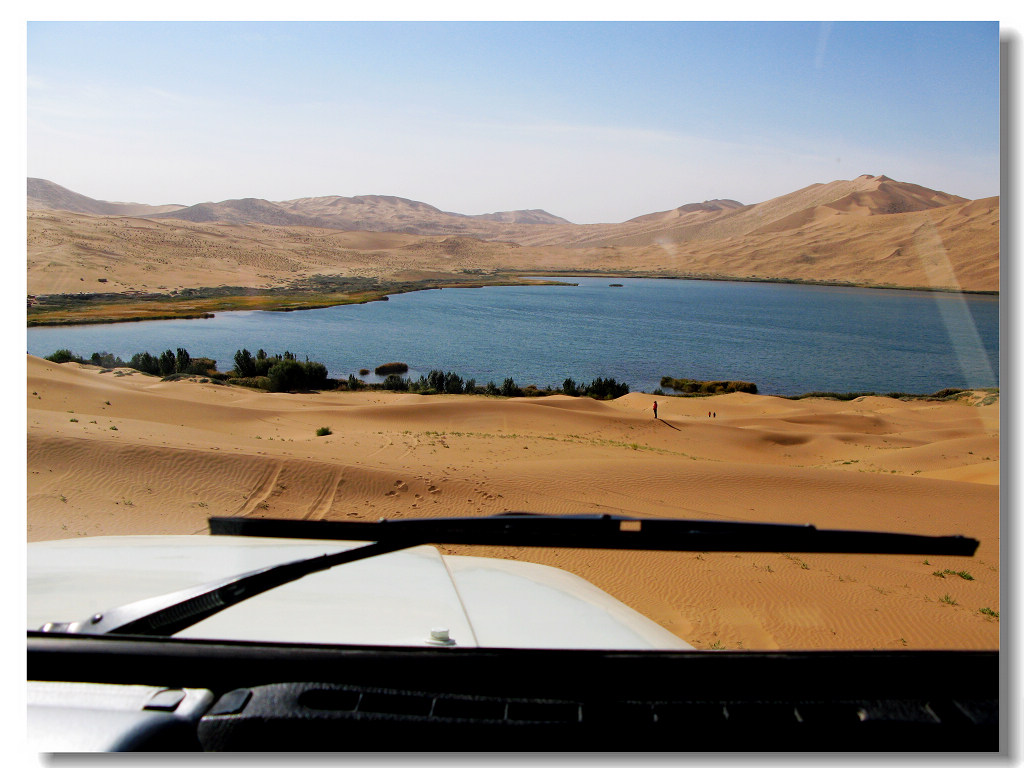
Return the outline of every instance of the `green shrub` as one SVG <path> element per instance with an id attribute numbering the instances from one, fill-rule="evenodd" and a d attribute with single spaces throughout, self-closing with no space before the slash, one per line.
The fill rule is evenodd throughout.
<path id="1" fill-rule="evenodd" d="M 932 398 L 941 399 L 949 398 L 960 394 L 967 391 L 959 388 L 945 388 L 931 395 Z"/>
<path id="2" fill-rule="evenodd" d="M 381 376 L 385 376 L 389 374 L 403 374 L 408 372 L 408 365 L 401 362 L 392 362 L 377 366 L 374 370 L 375 374 Z"/>
<path id="3" fill-rule="evenodd" d="M 699 394 L 703 395 L 716 394 L 724 394 L 734 392 L 743 392 L 754 394 L 758 392 L 756 384 L 742 381 L 706 381 L 664 376 L 660 381 L 660 387 L 669 388 L 687 394 Z"/>
<path id="4" fill-rule="evenodd" d="M 269 370 L 267 375 L 270 381 L 270 392 L 285 392 L 305 388 L 305 372 L 302 364 L 294 360 L 284 359 L 274 364 Z"/>
<path id="5" fill-rule="evenodd" d="M 387 390 L 404 391 L 408 391 L 409 387 L 409 381 L 396 373 L 387 374 L 380 388 Z"/>
<path id="6" fill-rule="evenodd" d="M 328 427 L 324 426 L 317 429 L 315 434 L 318 436 L 326 436 L 332 434 L 332 430 Z"/>
<path id="7" fill-rule="evenodd" d="M 44 358 L 49 361 L 60 364 L 68 362 L 75 362 L 85 364 L 86 362 L 84 359 L 76 355 L 68 349 L 61 349 L 56 351 L 52 354 Z"/>
<path id="8" fill-rule="evenodd" d="M 252 388 L 267 390 L 269 391 L 270 387 L 270 381 L 268 376 L 254 376 L 252 377 L 235 377 L 230 380 L 231 383 Z"/>
<path id="9" fill-rule="evenodd" d="M 192 358 L 183 372 L 202 376 L 207 375 L 216 370 L 216 361 L 212 359 L 204 357 Z"/>
<path id="10" fill-rule="evenodd" d="M 322 389 L 326 387 L 328 380 L 328 370 L 324 364 L 317 362 L 310 362 L 308 361 L 302 364 L 305 372 L 305 383 L 307 388 L 316 389 Z"/>

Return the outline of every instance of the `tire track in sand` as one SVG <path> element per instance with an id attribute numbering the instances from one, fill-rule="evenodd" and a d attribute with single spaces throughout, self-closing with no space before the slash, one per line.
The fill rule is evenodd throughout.
<path id="1" fill-rule="evenodd" d="M 277 461 L 265 469 L 253 490 L 234 516 L 239 517 L 247 517 L 256 511 L 259 506 L 268 500 L 282 471 L 283 462 Z"/>
<path id="2" fill-rule="evenodd" d="M 338 468 L 332 472 L 332 477 L 323 483 L 317 495 L 312 501 L 307 512 L 302 516 L 302 520 L 322 520 L 326 518 L 332 508 L 338 489 L 345 481 L 343 468 Z"/>

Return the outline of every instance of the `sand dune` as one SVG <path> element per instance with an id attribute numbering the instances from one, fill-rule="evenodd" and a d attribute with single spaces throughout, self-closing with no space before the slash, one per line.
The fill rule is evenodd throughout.
<path id="1" fill-rule="evenodd" d="M 845 284 L 981 291 L 999 291 L 999 197 L 974 201 L 881 176 L 864 175 L 854 179 L 817 184 L 750 206 L 726 199 L 693 203 L 619 223 L 576 225 L 541 211 L 523 211 L 475 216 L 447 213 L 424 203 L 387 196 L 305 198 L 279 203 L 250 199 L 200 205 L 164 214 L 128 212 L 39 180 L 30 183 L 27 228 L 28 292 L 31 296 L 88 293 L 159 293 L 169 297 L 185 288 L 280 288 L 314 276 L 387 281 L 503 279 L 532 272 L 837 282 Z"/>
<path id="2" fill-rule="evenodd" d="M 452 547 L 444 551 L 502 556 L 554 565 L 578 573 L 700 648 L 997 648 L 1000 622 L 978 610 L 999 610 L 999 401 L 908 402 L 870 396 L 850 402 L 782 399 L 738 393 L 710 398 L 658 398 L 660 420 L 652 419 L 652 396 L 636 392 L 608 403 L 560 396 L 510 400 L 480 396 L 424 396 L 382 392 L 269 394 L 193 381 L 162 382 L 144 374 L 27 358 L 28 539 L 32 540 L 111 534 L 203 533 L 209 515 L 241 515 L 320 519 L 377 519 L 381 517 L 483 515 L 513 510 L 549 513 L 596 513 L 813 524 L 822 527 L 971 535 L 982 542 L 975 558 L 767 553 L 656 553 Z M 316 437 L 320 426 L 330 426 L 332 435 Z"/>

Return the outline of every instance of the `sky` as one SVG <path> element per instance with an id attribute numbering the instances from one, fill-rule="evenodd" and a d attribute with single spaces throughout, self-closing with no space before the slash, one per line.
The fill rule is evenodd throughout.
<path id="1" fill-rule="evenodd" d="M 26 172 L 96 199 L 182 205 L 244 197 L 279 200 L 332 195 L 393 194 L 464 214 L 539 208 L 577 223 L 613 222 L 718 197 L 754 204 L 817 183 L 876 173 L 972 199 L 1000 194 L 999 22 L 723 22 L 533 21 L 314 22 L 32 21 L 27 22 Z"/>

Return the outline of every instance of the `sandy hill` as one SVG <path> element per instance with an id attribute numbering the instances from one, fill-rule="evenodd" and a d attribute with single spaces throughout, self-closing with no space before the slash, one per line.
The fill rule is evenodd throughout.
<path id="1" fill-rule="evenodd" d="M 700 203 L 695 203 L 684 205 L 669 211 L 648 214 L 630 219 L 627 223 L 638 223 L 647 224 L 655 222 L 666 222 L 686 218 L 698 218 L 691 214 L 718 214 L 722 212 L 747 207 L 734 200 L 711 200 Z"/>
<path id="2" fill-rule="evenodd" d="M 814 185 L 751 206 L 729 199 L 693 203 L 614 224 L 577 225 L 543 211 L 529 210 L 470 216 L 446 212 L 425 203 L 392 196 L 318 197 L 276 202 L 250 198 L 132 214 L 105 207 L 123 205 L 90 200 L 48 182 L 30 180 L 28 227 L 29 294 L 94 291 L 100 279 L 113 291 L 232 285 L 271 287 L 314 274 L 413 278 L 417 275 L 498 275 L 510 272 L 590 272 L 625 275 L 836 282 L 856 285 L 999 291 L 999 197 L 974 201 L 882 176 L 866 176 Z"/>
<path id="3" fill-rule="evenodd" d="M 964 198 L 879 176 L 863 175 L 855 179 L 835 181 L 825 184 L 813 184 L 800 190 L 753 205 L 743 205 L 733 200 L 719 200 L 685 206 L 669 211 L 641 216 L 617 225 L 598 224 L 578 227 L 571 234 L 564 228 L 521 241 L 530 245 L 614 246 L 647 246 L 657 243 L 719 240 L 772 231 L 797 230 L 804 225 L 831 216 L 862 216 L 916 212 L 969 202 Z"/>
<path id="4" fill-rule="evenodd" d="M 998 398 L 928 403 L 868 397 L 851 402 L 800 400 L 741 394 L 699 398 L 659 398 L 659 420 L 651 419 L 652 396 L 634 392 L 613 402 L 563 397 L 505 399 L 481 396 L 426 396 L 372 391 L 275 394 L 190 380 L 169 382 L 133 371 L 54 363 L 27 357 L 27 533 L 30 540 L 121 534 L 203 534 L 210 515 L 365 520 L 416 516 L 491 515 L 512 509 L 555 514 L 599 514 L 805 524 L 833 528 L 969 535 L 982 542 L 974 558 L 786 553 L 683 553 L 491 548 L 471 553 L 528 560 L 570 569 L 700 648 L 999 648 L 999 620 L 979 609 L 1000 610 L 999 484 L 1000 446 Z M 333 435 L 316 436 L 320 426 L 330 426 Z"/>
<path id="5" fill-rule="evenodd" d="M 179 210 L 185 207 L 180 205 L 163 205 L 157 206 L 135 203 L 109 202 L 90 198 L 74 192 L 47 180 L 35 178 L 27 178 L 27 209 L 32 210 L 58 210 L 97 215 L 112 215 L 141 216 L 154 215 Z"/>
<path id="6" fill-rule="evenodd" d="M 206 202 L 169 212 L 151 215 L 147 218 L 165 219 L 170 218 L 194 222 L 213 222 L 237 224 L 263 224 L 277 226 L 317 224 L 316 220 L 306 216 L 291 214 L 275 203 L 255 198 L 244 198 L 224 201 L 218 203 Z"/>
<path id="7" fill-rule="evenodd" d="M 169 218 L 207 222 L 218 221 L 244 224 L 301 225 L 347 230 L 388 231 L 427 235 L 466 234 L 497 240 L 512 232 L 570 222 L 540 210 L 500 212 L 473 216 L 443 211 L 429 204 L 395 196 L 377 195 L 350 197 L 335 196 L 303 198 L 279 202 L 251 199 L 204 203 L 179 210 L 155 215 L 154 218 Z"/>

